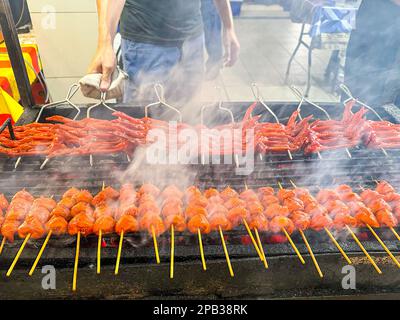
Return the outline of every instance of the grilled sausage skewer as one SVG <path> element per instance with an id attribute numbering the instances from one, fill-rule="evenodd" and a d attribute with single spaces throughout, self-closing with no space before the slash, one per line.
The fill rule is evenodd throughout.
<path id="1" fill-rule="evenodd" d="M 268 269 L 268 264 L 258 231 L 258 226 L 265 230 L 268 229 L 268 222 L 264 215 L 264 208 L 259 200 L 258 195 L 254 191 L 249 189 L 246 182 L 245 185 L 245 190 L 238 197 L 245 202 L 246 207 L 249 212 L 250 218 L 250 226 L 247 222 L 245 218 L 242 219 L 243 222 L 256 250 L 259 255 L 261 260 L 264 264 L 264 268 Z M 255 239 L 251 231 L 252 228 L 255 233 Z"/>
<path id="2" fill-rule="evenodd" d="M 92 203 L 93 197 L 89 191 L 85 190 L 82 190 L 75 194 L 73 198 L 77 203 L 71 210 L 71 215 L 77 213 L 69 222 L 68 227 L 68 233 L 71 235 L 76 235 L 76 249 L 74 265 L 73 278 L 72 291 L 77 291 L 77 277 L 79 262 L 80 245 L 81 235 L 85 236 L 93 232 L 93 228 L 95 221 L 93 210 L 90 204 Z"/>
<path id="3" fill-rule="evenodd" d="M 299 193 L 299 191 L 302 195 L 300 196 L 300 200 L 304 202 L 305 208 L 307 203 L 311 203 L 315 201 L 316 203 L 316 199 L 305 189 L 299 189 L 296 185 L 291 179 L 290 182 L 295 189 L 295 192 Z M 337 248 L 349 265 L 353 264 L 352 263 L 348 256 L 327 227 L 325 225 L 324 230 Z"/>
<path id="4" fill-rule="evenodd" d="M 323 274 L 313 252 L 313 251 L 302 229 L 303 228 L 298 228 L 298 230 L 309 252 L 316 269 L 320 277 L 323 278 Z M 296 200 L 302 203 L 300 199 L 296 198 L 296 194 L 294 193 L 288 192 L 288 197 L 284 199 L 283 204 L 288 200 L 292 200 L 292 201 L 296 202 Z M 281 191 L 285 191 L 282 186 L 282 185 L 278 180 L 278 186 L 279 184 L 280 191 L 285 194 L 287 192 L 283 192 Z M 294 213 L 294 211 L 291 212 Z"/>
<path id="5" fill-rule="evenodd" d="M 27 242 L 30 238 L 38 239 L 42 237 L 45 233 L 45 224 L 50 217 L 50 212 L 56 207 L 56 203 L 52 198 L 46 198 L 42 197 L 34 200 L 31 207 L 29 211 L 25 217 L 24 221 L 18 228 L 18 235 L 25 240 L 22 244 L 6 274 L 7 277 L 10 276 L 23 251 L 25 246 Z"/>
<path id="6" fill-rule="evenodd" d="M 353 193 L 344 194 L 342 198 L 340 196 L 335 190 L 323 190 L 321 188 L 317 196 L 318 202 L 324 206 L 330 201 L 334 201 L 348 199 L 351 197 L 355 198 Z M 353 208 L 351 208 L 346 205 L 343 206 L 348 209 L 350 208 L 354 215 L 358 224 L 367 222 L 371 221 L 376 223 L 376 218 L 370 211 L 363 208 L 360 209 L 358 206 Z M 352 230 L 349 225 L 345 223 L 344 226 L 350 234 L 359 247 L 363 252 L 367 258 L 378 274 L 381 274 L 382 272 L 378 266 L 372 258 L 356 235 Z"/>
<path id="7" fill-rule="evenodd" d="M 92 199 L 92 204 L 95 208 L 94 214 L 96 220 L 93 226 L 93 232 L 98 234 L 97 259 L 97 266 L 96 271 L 99 275 L 101 271 L 101 257 L 102 239 L 103 233 L 110 233 L 114 231 L 115 223 L 115 213 L 118 201 L 119 196 L 119 192 L 110 187 L 105 187 L 104 181 L 103 183 L 102 190 Z"/>
<path id="8" fill-rule="evenodd" d="M 139 230 L 139 225 L 135 217 L 137 216 L 138 210 L 136 206 L 137 194 L 132 184 L 126 184 L 121 187 L 120 192 L 119 207 L 115 217 L 117 221 L 115 227 L 115 231 L 120 234 L 119 246 L 118 247 L 117 257 L 114 274 L 117 275 L 119 272 L 119 268 L 121 256 L 124 234 L 130 232 L 135 232 Z"/>
<path id="9" fill-rule="evenodd" d="M 236 191 L 229 187 L 227 187 L 221 192 L 221 196 L 225 202 L 224 201 L 224 205 L 228 210 L 228 218 L 231 222 L 233 226 L 237 225 L 241 222 L 245 227 L 249 235 L 253 245 L 262 262 L 264 261 L 263 256 L 253 235 L 246 220 L 250 213 L 246 207 L 247 203 L 242 199 L 240 199 L 239 195 Z M 261 212 L 264 211 L 260 203 L 261 208 Z"/>
<path id="10" fill-rule="evenodd" d="M 58 236 L 67 233 L 68 223 L 66 219 L 71 217 L 71 208 L 76 202 L 73 197 L 78 194 L 79 190 L 75 188 L 69 188 L 63 195 L 61 200 L 51 212 L 51 216 L 49 220 L 45 225 L 46 229 L 48 233 L 36 258 L 29 272 L 29 276 L 32 276 L 50 239 L 53 234 Z"/>
<path id="11" fill-rule="evenodd" d="M 185 212 L 185 217 L 187 221 L 187 226 L 189 231 L 193 233 L 197 233 L 199 246 L 200 254 L 202 265 L 203 270 L 206 271 L 207 269 L 204 251 L 202 237 L 202 233 L 208 233 L 211 231 L 209 223 L 207 219 L 207 212 L 206 208 L 208 204 L 208 198 L 196 187 L 193 186 L 186 189 L 186 196 L 187 206 Z M 212 193 L 216 192 L 218 194 L 218 190 L 212 191 L 210 189 L 205 192 Z"/>

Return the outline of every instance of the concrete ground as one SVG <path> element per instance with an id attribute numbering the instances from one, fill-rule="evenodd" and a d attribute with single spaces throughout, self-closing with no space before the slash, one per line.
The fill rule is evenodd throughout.
<path id="1" fill-rule="evenodd" d="M 288 61 L 298 41 L 301 25 L 292 23 L 289 17 L 289 13 L 283 11 L 282 7 L 275 5 L 243 4 L 241 16 L 235 19 L 236 29 L 241 45 L 241 55 L 237 64 L 232 68 L 224 69 L 216 81 L 209 82 L 205 85 L 202 96 L 205 101 L 217 97 L 215 86 L 223 87 L 223 98 L 228 101 L 248 101 L 253 99 L 251 88 L 251 83 L 256 82 L 265 101 L 293 101 L 298 99 L 284 82 L 285 74 Z M 326 50 L 315 50 L 313 58 L 312 86 L 309 97 L 314 101 L 325 102 L 335 101 L 339 98 L 333 94 L 329 85 L 324 84 L 323 77 L 332 51 Z M 298 53 L 292 67 L 289 82 L 303 91 L 305 90 L 307 75 L 307 51 L 303 46 Z"/>

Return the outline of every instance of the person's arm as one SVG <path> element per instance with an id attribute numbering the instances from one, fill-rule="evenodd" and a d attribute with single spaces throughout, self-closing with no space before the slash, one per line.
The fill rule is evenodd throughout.
<path id="1" fill-rule="evenodd" d="M 111 77 L 116 67 L 116 58 L 113 46 L 113 44 L 117 30 L 118 25 L 126 0 L 96 0 L 98 12 L 98 43 L 95 57 L 89 68 L 89 73 L 100 73 L 103 75 L 100 87 L 102 91 L 107 91 L 111 83 Z"/>
<path id="2" fill-rule="evenodd" d="M 233 18 L 232 12 L 229 0 L 214 0 L 215 5 L 218 11 L 222 21 L 223 27 L 224 42 L 225 56 L 225 66 L 229 67 L 234 65 L 239 57 L 240 47 L 239 41 L 238 41 L 234 27 Z"/>

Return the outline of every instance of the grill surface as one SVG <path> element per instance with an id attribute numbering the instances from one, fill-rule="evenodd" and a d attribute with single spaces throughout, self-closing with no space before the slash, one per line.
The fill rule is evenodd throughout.
<path id="1" fill-rule="evenodd" d="M 80 256 L 79 287 L 86 287 L 80 296 L 99 295 L 97 288 L 108 290 L 107 296 L 130 292 L 130 297 L 144 297 L 158 294 L 217 297 L 276 296 L 286 296 L 292 294 L 312 295 L 314 289 L 316 294 L 345 294 L 340 288 L 340 267 L 346 263 L 325 234 L 308 231 L 306 235 L 326 276 L 325 282 L 320 282 L 309 258 L 307 249 L 298 235 L 293 237 L 300 251 L 307 259 L 307 268 L 302 267 L 288 243 L 271 244 L 268 233 L 263 236 L 267 260 L 272 262 L 271 268 L 286 274 L 299 272 L 297 281 L 291 276 L 279 283 L 280 276 L 274 278 L 263 269 L 251 244 L 243 245 L 247 242 L 244 228 L 227 233 L 228 250 L 238 274 L 242 273 L 246 280 L 229 280 L 221 244 L 217 234 L 204 237 L 205 253 L 208 262 L 214 270 L 205 276 L 201 273 L 197 239 L 189 234 L 177 235 L 176 244 L 177 278 L 180 272 L 197 275 L 192 278 L 203 282 L 191 281 L 189 275 L 183 275 L 181 286 L 160 280 L 162 284 L 157 290 L 150 286 L 153 280 L 132 286 L 136 292 L 126 286 L 132 283 L 125 278 L 131 273 L 139 277 L 150 272 L 156 279 L 167 278 L 167 264 L 169 260 L 169 234 L 161 236 L 159 241 L 161 258 L 164 263 L 160 266 L 154 265 L 154 253 L 151 240 L 145 235 L 128 236 L 125 240 L 121 263 L 123 272 L 125 284 L 113 284 L 107 289 L 94 278 L 94 271 L 97 238 L 92 236 L 82 240 L 82 248 Z M 71 186 L 88 189 L 96 194 L 104 183 L 118 188 L 124 179 L 139 186 L 143 181 L 152 182 L 160 186 L 187 180 L 201 188 L 214 187 L 224 188 L 228 185 L 239 190 L 243 189 L 245 183 L 251 188 L 270 186 L 276 187 L 279 180 L 284 187 L 291 187 L 290 180 L 315 192 L 321 187 L 345 183 L 356 189 L 375 186 L 374 180 L 384 179 L 400 188 L 399 162 L 400 151 L 388 151 L 388 157 L 381 152 L 358 148 L 351 151 L 351 158 L 343 151 L 322 153 L 322 160 L 315 156 L 305 157 L 301 154 L 293 154 L 293 161 L 285 154 L 264 156 L 262 160 L 257 156 L 253 173 L 248 176 L 236 176 L 234 165 L 192 165 L 182 170 L 181 166 L 145 166 L 135 171 L 125 172 L 131 166 L 125 155 L 95 156 L 93 168 L 89 164 L 89 157 L 57 158 L 50 161 L 43 170 L 38 170 L 45 158 L 23 158 L 19 166 L 14 169 L 16 159 L 0 158 L 0 190 L 9 196 L 24 188 L 34 195 L 54 195 L 57 199 Z M 62 270 L 62 284 L 66 289 L 54 295 L 46 292 L 45 297 L 67 296 L 75 251 L 75 240 L 70 237 L 51 240 L 42 257 L 41 265 L 51 264 Z M 379 292 L 383 288 L 387 288 L 386 278 L 377 278 L 371 265 L 367 262 L 358 246 L 344 234 L 337 234 L 338 242 L 350 256 L 357 257 L 355 264 L 365 278 L 360 283 L 363 292 Z M 380 261 L 392 276 L 391 291 L 399 290 L 400 274 L 393 277 L 395 267 L 379 245 L 368 232 L 361 230 L 369 240 L 363 242 L 368 252 Z M 14 272 L 18 283 L 32 263 L 42 242 L 30 240 Z M 102 250 L 102 261 L 107 279 L 115 262 L 117 238 L 109 235 L 106 239 L 107 247 Z M 11 263 L 21 242 L 17 240 L 14 245 L 7 246 L 1 260 L 0 269 L 5 270 Z M 284 124 L 297 105 L 272 104 L 271 107 L 277 114 Z M 400 242 L 394 241 L 393 236 L 383 229 L 378 231 L 391 251 L 396 254 L 400 252 Z M 245 109 L 251 103 L 234 103 L 229 105 L 238 121 L 243 117 Z M 133 116 L 143 117 L 143 108 L 116 106 L 114 107 Z M 42 118 L 56 114 L 71 115 L 73 110 L 62 108 L 46 109 Z M 326 109 L 333 118 L 340 118 L 343 108 L 337 105 L 326 105 Z M 323 114 L 311 106 L 303 106 L 302 117 L 312 113 L 317 118 L 323 118 Z M 19 123 L 31 123 L 39 110 L 26 112 Z M 396 118 L 386 110 L 380 109 L 379 113 L 384 119 L 396 122 Z M 98 109 L 91 116 L 101 118 L 109 118 L 110 114 Z M 229 120 L 223 115 L 217 115 L 210 123 L 223 123 Z M 270 115 L 265 114 L 262 121 L 274 121 Z M 0 296 L 12 293 L 6 288 Z M 369 119 L 378 120 L 370 114 Z"/>

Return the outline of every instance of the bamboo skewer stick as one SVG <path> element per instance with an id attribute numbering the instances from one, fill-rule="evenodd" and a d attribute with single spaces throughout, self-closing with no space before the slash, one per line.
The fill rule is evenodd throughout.
<path id="1" fill-rule="evenodd" d="M 305 260 L 304 259 L 300 253 L 298 249 L 291 238 L 289 234 L 284 227 L 282 230 L 284 233 L 289 242 L 297 255 L 302 264 L 305 264 Z"/>
<path id="2" fill-rule="evenodd" d="M 389 256 L 397 266 L 398 267 L 400 268 L 400 264 L 399 262 L 381 239 L 371 226 L 367 224 L 368 229 L 369 229 L 376 239 L 384 249 L 386 251 Z"/>
<path id="3" fill-rule="evenodd" d="M 248 224 L 246 220 L 244 219 L 243 218 L 243 222 L 247 231 L 256 250 L 261 260 L 264 264 L 265 268 L 268 269 L 268 264 L 266 260 L 265 253 L 261 243 L 260 238 L 258 234 L 258 230 L 255 228 L 254 228 L 256 235 L 257 239 L 257 243 Z M 248 186 L 246 182 L 245 183 L 245 190 L 248 190 Z"/>
<path id="4" fill-rule="evenodd" d="M 227 263 L 230 275 L 232 276 L 230 277 L 234 277 L 234 274 L 230 259 L 227 247 L 225 241 L 223 233 L 221 228 L 219 225 L 219 231 L 223 247 L 226 258 Z"/>
<path id="5" fill-rule="evenodd" d="M 360 241 L 351 229 L 350 227 L 346 225 L 346 227 L 349 232 L 352 236 L 355 241 L 368 259 L 375 269 L 376 270 L 378 274 L 382 274 L 382 272 L 375 262 L 371 257 L 364 247 Z"/>
<path id="6" fill-rule="evenodd" d="M 101 254 L 102 236 L 102 230 L 99 230 L 98 240 L 97 253 L 97 274 L 100 274 L 101 272 Z"/>
<path id="7" fill-rule="evenodd" d="M 400 236 L 393 227 L 390 227 L 390 229 L 397 239 L 400 241 Z M 1 255 L 1 250 L 0 253 Z"/>
<path id="8" fill-rule="evenodd" d="M 153 224 L 151 227 L 153 240 L 155 253 L 156 259 L 157 264 L 160 264 L 160 260 L 158 248 L 157 240 L 154 227 Z"/>
<path id="9" fill-rule="evenodd" d="M 6 239 L 7 238 L 3 237 L 0 247 L 0 256 L 3 251 L 6 240 Z"/>
<path id="10" fill-rule="evenodd" d="M 6 275 L 8 278 L 11 274 L 19 258 L 22 253 L 25 246 L 31 235 L 32 234 L 28 234 L 25 238 L 13 261 L 6 274 Z"/>
<path id="11" fill-rule="evenodd" d="M 300 253 L 298 249 L 291 238 L 289 234 L 284 227 L 282 230 L 285 234 L 286 237 L 297 255 L 300 260 L 302 264 L 305 264 L 305 260 L 304 259 Z M 280 181 L 277 182 L 280 189 L 283 189 L 283 187 Z"/>
<path id="12" fill-rule="evenodd" d="M 124 231 L 122 230 L 120 235 L 120 239 L 118 249 L 116 264 L 115 269 L 114 275 L 118 275 L 119 271 L 120 261 L 122 249 L 123 240 L 124 236 Z"/>
<path id="13" fill-rule="evenodd" d="M 243 217 L 243 222 L 248 233 L 250 237 L 254 247 L 255 248 L 257 253 L 259 256 L 261 261 L 264 261 L 263 255 L 262 254 L 254 237 L 252 233 L 246 220 Z"/>
<path id="14" fill-rule="evenodd" d="M 171 235 L 170 233 L 171 238 L 171 242 L 170 263 L 170 279 L 173 279 L 174 277 L 174 253 L 175 249 L 174 247 L 175 243 L 174 230 L 174 226 L 172 223 L 171 228 Z"/>
<path id="15" fill-rule="evenodd" d="M 349 265 L 353 264 L 352 263 L 352 262 L 348 256 L 337 241 L 329 230 L 325 227 L 324 229 L 330 238 L 342 255 Z"/>
<path id="16" fill-rule="evenodd" d="M 258 245 L 258 247 L 259 247 L 263 257 L 263 260 L 265 268 L 267 269 L 269 268 L 266 258 L 263 246 L 262 245 L 262 244 L 257 228 L 254 228 L 257 241 Z"/>
<path id="17" fill-rule="evenodd" d="M 34 272 L 38 263 L 39 262 L 44 251 L 50 238 L 52 234 L 52 230 L 50 230 L 47 235 L 37 256 L 29 272 L 29 277 L 30 275 L 31 277 Z"/>
<path id="18" fill-rule="evenodd" d="M 76 252 L 75 256 L 74 269 L 73 276 L 73 280 L 72 291 L 76 291 L 77 287 L 77 280 L 78 264 L 79 260 L 80 242 L 81 235 L 80 230 L 77 234 Z"/>
<path id="19" fill-rule="evenodd" d="M 202 264 L 203 270 L 205 271 L 207 270 L 205 258 L 203 246 L 201 232 L 199 228 L 198 231 L 198 237 L 200 252 Z"/>
<path id="20" fill-rule="evenodd" d="M 303 239 L 310 254 L 314 264 L 320 277 L 323 278 L 323 274 L 317 261 L 314 254 L 312 249 L 303 231 L 301 230 L 299 230 L 300 233 Z"/>

